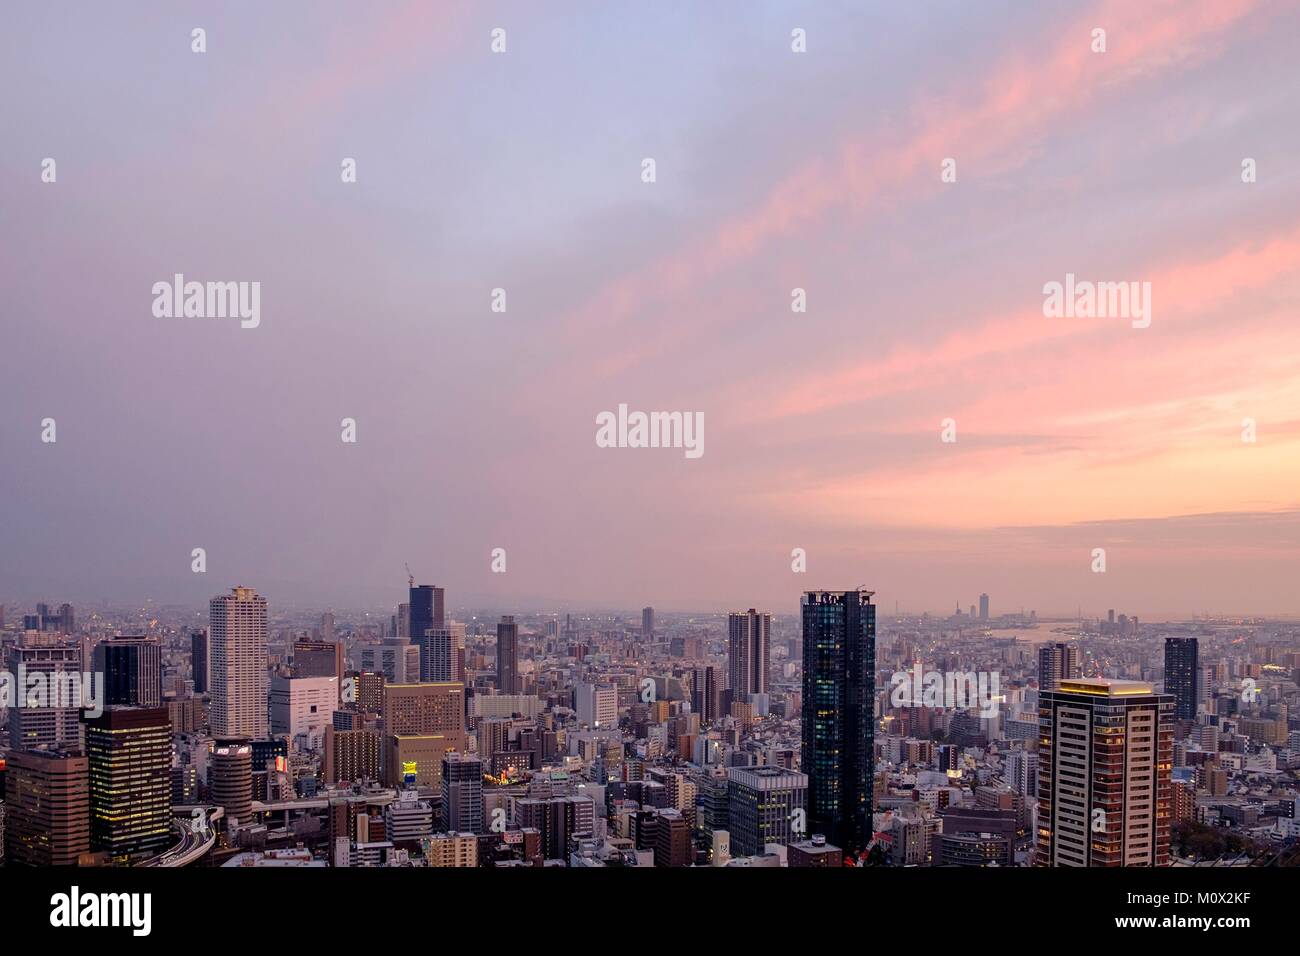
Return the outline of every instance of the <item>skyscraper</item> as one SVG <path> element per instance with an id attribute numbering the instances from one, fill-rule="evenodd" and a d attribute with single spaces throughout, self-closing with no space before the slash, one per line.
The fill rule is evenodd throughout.
<path id="1" fill-rule="evenodd" d="M 497 680 L 498 694 L 514 694 L 519 692 L 518 669 L 518 630 L 513 616 L 503 616 L 497 626 Z"/>
<path id="2" fill-rule="evenodd" d="M 195 629 L 191 634 L 191 673 L 195 694 L 207 693 L 209 689 L 209 670 L 208 633 L 206 629 Z"/>
<path id="3" fill-rule="evenodd" d="M 91 841 L 92 849 L 107 852 L 114 861 L 152 856 L 171 844 L 171 725 L 166 707 L 115 707 L 86 722 L 86 747 L 89 766 Z"/>
<path id="4" fill-rule="evenodd" d="M 1163 866 L 1169 864 L 1173 758 L 1172 695 L 1157 694 L 1149 683 L 1117 680 L 1078 679 L 1061 681 L 1059 689 L 1039 692 L 1039 800 L 1036 866 Z"/>
<path id="5" fill-rule="evenodd" d="M 1193 637 L 1182 638 L 1168 637 L 1165 641 L 1164 691 L 1175 698 L 1174 718 L 1182 720 L 1195 720 L 1200 696 L 1198 686 L 1201 679 L 1198 657 L 1198 640 Z"/>
<path id="6" fill-rule="evenodd" d="M 979 598 L 979 619 L 986 622 L 989 618 L 989 595 L 986 593 L 982 593 Z"/>
<path id="7" fill-rule="evenodd" d="M 694 667 L 690 672 L 691 684 L 690 688 L 692 705 L 692 711 L 700 716 L 701 723 L 707 726 L 719 718 L 719 696 L 714 667 L 710 665 Z"/>
<path id="8" fill-rule="evenodd" d="M 255 738 L 266 737 L 268 730 L 267 603 L 253 588 L 234 587 L 231 594 L 214 597 L 210 603 L 210 623 L 209 632 L 211 695 L 210 724 L 213 735 L 222 738 L 246 737 Z"/>
<path id="9" fill-rule="evenodd" d="M 103 639 L 94 649 L 95 670 L 105 675 L 105 703 L 110 706 L 133 706 L 155 708 L 162 705 L 161 648 L 157 637 L 143 636 L 114 636 Z"/>
<path id="10" fill-rule="evenodd" d="M 642 639 L 648 641 L 653 639 L 655 627 L 655 613 L 653 607 L 646 607 L 642 609 Z"/>
<path id="11" fill-rule="evenodd" d="M 1062 680 L 1073 680 L 1081 677 L 1081 667 L 1078 647 L 1065 643 L 1052 643 L 1040 645 L 1038 653 L 1039 691 L 1058 689 Z"/>
<path id="12" fill-rule="evenodd" d="M 769 689 L 770 633 L 770 613 L 761 613 L 752 608 L 745 612 L 736 612 L 728 614 L 728 678 L 733 702 L 748 703 L 750 695 L 767 693 Z"/>
<path id="13" fill-rule="evenodd" d="M 445 625 L 444 606 L 444 588 L 426 585 L 409 587 L 409 637 L 412 643 L 419 643 L 428 629 Z"/>
<path id="14" fill-rule="evenodd" d="M 808 774 L 808 822 L 810 834 L 821 834 L 848 854 L 864 851 L 872 835 L 874 755 L 873 738 L 875 647 L 875 606 L 870 603 L 872 591 L 855 590 L 842 592 L 806 591 L 801 600 L 803 637 L 802 770 Z"/>
<path id="15" fill-rule="evenodd" d="M 426 629 L 424 637 L 415 642 L 419 647 L 419 680 L 439 682 L 463 680 L 463 660 L 465 637 L 465 624 L 446 622 Z"/>

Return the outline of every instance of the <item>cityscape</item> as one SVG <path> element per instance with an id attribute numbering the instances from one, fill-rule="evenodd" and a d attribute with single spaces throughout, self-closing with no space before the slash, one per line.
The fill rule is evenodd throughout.
<path id="1" fill-rule="evenodd" d="M 1300 865 L 1300 622 L 1202 619 L 1153 623 L 1113 610 L 1098 619 L 1040 620 L 1035 611 L 1002 613 L 989 593 L 947 615 L 885 615 L 868 589 L 803 592 L 796 614 L 756 608 L 722 614 L 479 613 L 455 608 L 454 595 L 410 577 L 407 599 L 386 615 L 376 612 L 281 613 L 252 586 L 214 596 L 205 614 L 185 607 L 89 610 L 41 602 L 28 614 L 0 608 L 4 649 L 3 828 L 6 866 L 298 868 L 302 867 L 1254 867 Z M 34 699 L 43 687 L 76 690 L 80 699 Z"/>
<path id="2" fill-rule="evenodd" d="M 608 929 L 712 941 L 739 919 L 869 935 L 923 929 L 959 941 L 1150 929 L 1233 932 L 1284 923 L 1286 873 L 1300 868 L 1300 121 L 1300 4 L 1283 0 L 659 0 L 276 0 L 270 3 L 11 3 L 0 32 L 0 868 L 12 930 L 150 937 L 175 949 L 202 936 L 337 947 L 410 946 L 467 927 L 487 946 L 535 944 L 534 928 L 500 918 L 538 905 L 544 942 L 609 912 Z"/>

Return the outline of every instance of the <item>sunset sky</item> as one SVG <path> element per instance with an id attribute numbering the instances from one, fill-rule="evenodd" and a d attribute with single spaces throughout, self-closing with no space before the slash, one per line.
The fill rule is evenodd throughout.
<path id="1" fill-rule="evenodd" d="M 1239 0 L 942 3 L 774 2 L 300 3 L 21 5 L 0 34 L 0 601 L 202 600 L 243 583 L 277 603 L 388 607 L 402 600 L 408 561 L 420 582 L 444 585 L 452 606 L 795 610 L 801 588 L 869 586 L 886 609 L 945 612 L 990 593 L 993 611 L 1300 614 L 1300 3 Z M 596 447 L 596 415 L 619 407 L 704 413 L 706 453 Z M 155 318 L 150 287 L 178 273 L 199 281 L 260 281 L 262 320 Z M 1042 288 L 1072 273 L 1085 280 L 1151 282 L 1151 327 L 1116 318 L 1044 318 Z M 207 549 L 208 573 L 190 573 L 192 548 Z M 357 419 L 357 444 L 339 441 L 342 418 Z M 806 549 L 808 573 L 791 573 L 791 549 Z M 192 28 L 207 29 L 207 53 L 191 53 Z M 358 182 L 339 181 L 343 158 L 356 158 Z M 492 28 L 506 29 L 507 53 L 490 52 Z M 791 52 L 791 29 L 807 30 L 807 53 Z M 1106 548 L 1107 573 L 1091 572 L 1092 548 Z M 57 420 L 57 443 L 40 442 L 45 417 Z M 489 571 L 496 547 L 507 550 L 507 573 Z M 793 288 L 806 289 L 807 313 L 791 312 Z M 57 182 L 41 182 L 43 158 L 57 160 Z M 495 287 L 508 292 L 506 313 L 489 310 Z M 956 159 L 957 182 L 939 180 L 946 157 Z M 1106 30 L 1106 53 L 1091 51 L 1093 28 Z M 957 442 L 939 440 L 945 418 L 956 420 Z M 657 182 L 641 181 L 645 157 L 656 160 Z M 1243 159 L 1255 160 L 1257 182 L 1242 183 Z"/>

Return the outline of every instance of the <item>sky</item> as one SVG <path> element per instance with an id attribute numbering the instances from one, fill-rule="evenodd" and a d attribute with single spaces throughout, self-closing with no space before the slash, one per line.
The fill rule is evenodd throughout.
<path id="1" fill-rule="evenodd" d="M 403 599 L 407 575 L 446 587 L 452 606 L 796 610 L 801 589 L 871 587 L 886 610 L 945 612 L 991 594 L 992 612 L 1300 615 L 1300 133 L 1299 4 L 1277 0 L 1070 2 L 592 2 L 586 3 L 28 3 L 7 12 L 0 53 L 0 601 L 202 601 L 240 583 L 278 603 L 388 607 Z M 596 415 L 619 407 L 703 414 L 705 451 L 597 446 Z M 155 316 L 152 287 L 178 273 L 193 281 L 260 282 L 260 321 Z M 1151 283 L 1149 327 L 1118 317 L 1044 316 L 1044 285 L 1066 279 Z M 342 419 L 356 420 L 356 442 L 342 441 Z"/>

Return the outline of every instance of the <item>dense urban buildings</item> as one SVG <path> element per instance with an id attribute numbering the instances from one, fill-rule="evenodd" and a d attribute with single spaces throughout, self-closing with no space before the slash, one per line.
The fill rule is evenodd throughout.
<path id="1" fill-rule="evenodd" d="M 797 612 L 657 613 L 648 633 L 641 613 L 513 612 L 446 606 L 422 642 L 397 637 L 398 613 L 274 609 L 249 587 L 213 600 L 207 634 L 192 625 L 197 609 L 114 611 L 77 615 L 74 635 L 56 630 L 65 615 L 45 613 L 46 630 L 11 627 L 0 633 L 5 660 L 57 684 L 80 684 L 85 661 L 112 674 L 60 707 L 9 707 L 0 758 L 8 865 L 190 865 L 384 867 L 857 867 L 1183 866 L 1206 858 L 1224 866 L 1286 858 L 1300 843 L 1300 634 L 1285 622 L 1140 622 L 1129 613 L 1044 621 L 1032 612 L 981 619 L 980 611 L 882 616 L 870 591 L 803 592 Z M 221 700 L 249 734 L 217 734 L 213 714 Z M 255 708 L 251 661 L 261 656 L 265 686 Z M 418 613 L 440 605 L 433 589 L 414 595 Z M 1177 716 L 1180 695 L 1197 703 L 1192 719 Z M 430 661 L 449 679 L 428 681 Z M 212 672 L 207 693 L 195 677 Z"/>

